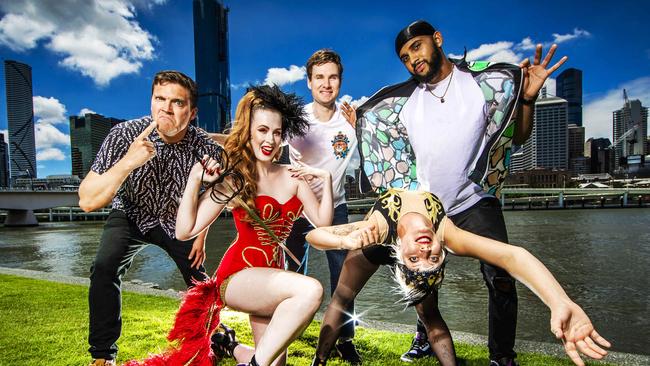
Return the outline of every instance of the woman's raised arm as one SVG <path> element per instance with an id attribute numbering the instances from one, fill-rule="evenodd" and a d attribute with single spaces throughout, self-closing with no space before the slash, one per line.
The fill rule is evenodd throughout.
<path id="1" fill-rule="evenodd" d="M 577 365 L 584 365 L 578 351 L 594 359 L 602 359 L 608 352 L 601 347 L 610 347 L 610 343 L 597 333 L 590 320 L 581 307 L 571 300 L 551 273 L 540 261 L 524 248 L 510 245 L 474 234 L 456 227 L 449 219 L 448 220 L 444 235 L 444 240 L 448 248 L 457 255 L 474 257 L 504 269 L 534 292 L 551 310 L 551 330 L 555 336 L 563 341 L 565 350 L 573 362 Z"/>

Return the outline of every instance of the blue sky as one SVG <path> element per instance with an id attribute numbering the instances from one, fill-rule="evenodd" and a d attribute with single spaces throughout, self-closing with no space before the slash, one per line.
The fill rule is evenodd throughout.
<path id="1" fill-rule="evenodd" d="M 415 19 L 426 19 L 444 34 L 443 50 L 448 54 L 460 55 L 466 47 L 470 57 L 476 59 L 516 62 L 533 55 L 529 44 L 559 42 L 557 59 L 566 54 L 570 58 L 563 68 L 574 67 L 583 70 L 584 122 L 587 137 L 611 137 L 611 111 L 622 106 L 622 89 L 626 87 L 631 98 L 650 105 L 650 47 L 648 19 L 650 3 L 642 1 L 550 1 L 522 4 L 518 2 L 460 2 L 334 1 L 326 2 L 286 1 L 224 1 L 230 9 L 230 62 L 233 109 L 248 83 L 276 82 L 288 91 L 293 91 L 310 99 L 302 66 L 314 50 L 326 47 L 341 53 L 345 68 L 341 96 L 348 95 L 353 100 L 361 100 L 385 85 L 405 80 L 408 76 L 395 55 L 393 43 L 396 32 Z M 149 114 L 151 76 L 160 69 L 178 69 L 194 77 L 193 33 L 191 0 L 3 0 L 0 4 L 0 58 L 24 62 L 32 66 L 38 158 L 38 175 L 69 174 L 71 168 L 67 117 L 87 109 L 107 116 L 129 119 Z M 0 89 L 0 130 L 7 130 L 5 89 Z"/>

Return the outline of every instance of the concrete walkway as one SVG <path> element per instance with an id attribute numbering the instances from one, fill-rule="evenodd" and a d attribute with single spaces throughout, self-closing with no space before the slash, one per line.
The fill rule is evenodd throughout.
<path id="1" fill-rule="evenodd" d="M 89 286 L 89 279 L 79 277 L 60 275 L 52 273 L 21 269 L 0 267 L 0 274 L 4 274 L 77 285 Z M 546 354 L 561 357 L 566 357 L 563 347 L 559 344 L 530 341 L 517 340 L 516 345 L 517 352 Z M 643 355 L 615 352 L 610 352 L 604 361 L 618 365 L 650 365 L 650 355 Z M 123 290 L 143 294 L 167 297 L 172 298 L 180 298 L 181 293 L 173 290 L 162 290 L 153 288 L 144 284 L 128 282 L 123 282 Z M 412 333 L 414 330 L 412 325 L 408 325 L 376 321 L 363 321 L 370 328 L 403 333 Z M 458 342 L 483 346 L 487 344 L 487 337 L 485 336 L 464 332 L 452 331 L 453 340 Z M 317 314 L 316 319 L 322 319 L 322 314 Z"/>

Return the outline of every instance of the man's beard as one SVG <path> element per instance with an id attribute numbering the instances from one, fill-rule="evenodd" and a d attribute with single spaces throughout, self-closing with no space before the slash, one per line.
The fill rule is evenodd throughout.
<path id="1" fill-rule="evenodd" d="M 434 50 L 431 57 L 431 61 L 424 61 L 428 66 L 428 72 L 423 75 L 419 75 L 415 73 L 410 74 L 420 83 L 430 83 L 433 79 L 439 73 L 442 66 L 442 54 L 441 50 L 438 46 L 434 44 Z M 413 68 L 415 71 L 415 66 Z"/>

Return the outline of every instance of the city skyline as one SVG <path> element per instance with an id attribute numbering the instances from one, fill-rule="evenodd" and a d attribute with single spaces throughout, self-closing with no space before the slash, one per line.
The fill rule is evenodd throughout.
<path id="1" fill-rule="evenodd" d="M 643 28 L 649 4 L 628 1 L 578 2 L 551 2 L 543 8 L 506 1 L 501 8 L 480 12 L 480 4 L 421 4 L 417 7 L 399 5 L 392 2 L 351 2 L 344 7 L 334 3 L 315 6 L 296 1 L 278 3 L 223 1 L 229 9 L 229 45 L 233 109 L 249 83 L 275 82 L 309 100 L 311 96 L 306 86 L 304 62 L 317 48 L 330 47 L 341 54 L 345 68 L 341 93 L 355 100 L 370 96 L 382 86 L 404 80 L 409 77 L 393 52 L 394 33 L 410 22 L 420 18 L 428 20 L 443 33 L 443 48 L 448 56 L 461 56 L 466 46 L 469 58 L 516 62 L 533 55 L 532 44 L 557 42 L 560 47 L 555 59 L 568 54 L 569 60 L 553 77 L 570 67 L 583 70 L 583 125 L 586 129 L 585 137 L 612 137 L 612 112 L 623 107 L 623 88 L 627 88 L 630 99 L 639 99 L 646 107 L 650 102 L 650 74 L 647 69 L 650 53 L 650 42 L 637 30 Z M 0 57 L 30 64 L 33 70 L 34 104 L 39 176 L 71 173 L 68 117 L 91 111 L 110 117 L 129 119 L 148 114 L 151 77 L 160 69 L 178 69 L 195 77 L 192 6 L 188 1 L 140 0 L 129 3 L 119 0 L 105 0 L 100 7 L 96 1 L 88 1 L 63 15 L 54 8 L 72 7 L 69 1 L 47 2 L 29 6 L 32 1 L 7 0 L 0 4 Z M 5 97 L 3 89 L 0 93 L 0 132 L 7 129 Z M 507 19 L 499 20 L 504 9 L 508 10 Z"/>

